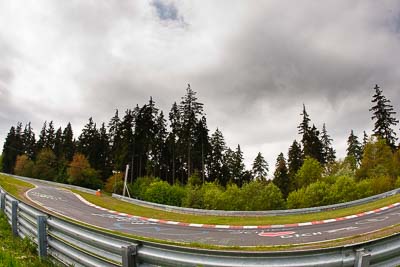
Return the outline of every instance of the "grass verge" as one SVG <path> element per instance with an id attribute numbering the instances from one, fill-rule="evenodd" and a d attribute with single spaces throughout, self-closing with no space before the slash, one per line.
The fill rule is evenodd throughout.
<path id="1" fill-rule="evenodd" d="M 35 267 L 58 266 L 46 260 L 41 260 L 37 257 L 36 250 L 36 246 L 28 239 L 22 239 L 12 236 L 11 229 L 4 214 L 0 210 L 0 238 L 1 242 L 0 247 L 0 266 L 25 267 Z"/>
<path id="2" fill-rule="evenodd" d="M 18 199 L 28 200 L 25 196 L 25 192 L 29 190 L 30 189 L 34 188 L 34 185 L 30 184 L 30 183 L 13 178 L 8 176 L 2 175 L 0 173 L 0 186 L 9 193 Z"/>
<path id="3" fill-rule="evenodd" d="M 214 216 L 194 215 L 168 212 L 144 207 L 121 201 L 106 195 L 103 195 L 99 197 L 94 195 L 75 190 L 71 190 L 80 195 L 88 201 L 102 207 L 124 213 L 152 218 L 190 223 L 207 224 L 247 225 L 260 225 L 283 224 L 288 224 L 337 218 L 372 210 L 398 202 L 400 202 L 400 194 L 361 205 L 347 208 L 308 214 L 303 214 L 279 216 L 236 217 L 230 216 Z"/>

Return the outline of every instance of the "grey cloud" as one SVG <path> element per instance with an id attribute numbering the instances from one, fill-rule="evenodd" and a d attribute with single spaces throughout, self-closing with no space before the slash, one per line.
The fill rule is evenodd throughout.
<path id="1" fill-rule="evenodd" d="M 76 0 L 64 2 L 50 1 L 38 8 L 38 13 L 26 18 L 33 25 L 15 23 L 15 29 L 24 32 L 26 26 L 34 32 L 32 43 L 38 42 L 35 36 L 40 36 L 39 46 L 20 46 L 16 40 L 7 40 L 7 50 L 0 44 L 0 80 L 8 86 L 0 88 L 3 114 L 13 113 L 7 121 L 2 119 L 1 130 L 8 129 L 14 120 L 35 120 L 38 130 L 44 120 L 55 120 L 57 125 L 64 125 L 71 120 L 76 134 L 89 117 L 93 116 L 96 122 L 107 122 L 118 107 L 122 115 L 125 109 L 145 104 L 152 95 L 158 106 L 167 113 L 174 101 L 179 102 L 188 82 L 198 93 L 199 100 L 204 103 L 211 133 L 218 126 L 224 134 L 229 145 L 235 147 L 239 142 L 244 150 L 248 165 L 260 149 L 272 167 L 279 152 L 286 152 L 293 139 L 298 138 L 297 127 L 304 102 L 313 122 L 320 128 L 325 121 L 340 155 L 344 156 L 346 140 L 351 128 L 361 135 L 363 130 L 371 131 L 372 123 L 368 110 L 374 84 L 379 83 L 397 111 L 400 112 L 399 79 L 400 75 L 399 6 L 396 1 L 377 2 L 373 1 L 302 1 L 294 5 L 288 1 L 249 2 L 233 1 L 200 1 L 196 2 L 155 0 L 150 2 L 108 1 L 84 2 Z M 24 102 L 24 106 L 16 107 L 21 101 L 14 96 L 13 91 L 15 77 L 28 79 L 32 77 L 20 72 L 12 64 L 15 53 L 41 57 L 32 63 L 20 61 L 30 66 L 41 66 L 36 75 L 39 85 L 48 90 L 49 95 L 60 101 L 58 105 L 46 105 L 51 99 L 44 95 L 42 101 L 33 100 Z M 50 70 L 61 68 L 60 81 L 54 79 Z M 71 98 L 60 93 L 69 89 L 77 97 Z M 49 62 L 55 65 L 48 69 L 42 68 Z M 54 85 L 52 78 L 58 82 L 59 88 Z M 16 51 L 11 52 L 8 47 L 15 47 Z M 0 26 L 0 40 L 3 33 Z"/>

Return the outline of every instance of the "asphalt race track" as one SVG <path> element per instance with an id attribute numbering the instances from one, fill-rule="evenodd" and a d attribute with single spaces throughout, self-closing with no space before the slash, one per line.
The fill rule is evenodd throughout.
<path id="1" fill-rule="evenodd" d="M 27 192 L 27 196 L 33 201 L 48 210 L 76 220 L 104 228 L 141 236 L 173 241 L 184 242 L 193 242 L 217 245 L 234 246 L 251 246 L 274 245 L 308 243 L 329 240 L 363 234 L 399 223 L 400 219 L 400 205 L 374 213 L 345 220 L 313 225 L 289 227 L 272 227 L 261 229 L 204 228 L 200 227 L 174 225 L 154 222 L 137 218 L 133 218 L 126 215 L 115 214 L 90 206 L 83 202 L 74 194 L 67 190 L 46 185 L 39 183 L 35 183 L 37 187 Z"/>

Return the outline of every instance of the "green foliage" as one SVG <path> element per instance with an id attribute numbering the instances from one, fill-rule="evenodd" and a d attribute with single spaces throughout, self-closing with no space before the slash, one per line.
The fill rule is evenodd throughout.
<path id="1" fill-rule="evenodd" d="M 50 180 L 55 180 L 56 177 L 58 172 L 57 169 L 57 160 L 55 155 L 51 149 L 47 148 L 41 150 L 37 156 L 35 164 L 33 171 L 33 176 L 39 179 Z"/>
<path id="2" fill-rule="evenodd" d="M 128 185 L 129 190 L 133 197 L 144 200 L 146 191 L 150 184 L 159 180 L 154 177 L 144 176 L 145 177 L 140 177 L 136 179 L 136 181 L 132 184 Z"/>
<path id="3" fill-rule="evenodd" d="M 363 155 L 360 168 L 356 171 L 356 177 L 359 179 L 371 178 L 383 176 L 389 176 L 393 174 L 393 156 L 391 148 L 387 145 L 385 140 L 381 139 L 376 140 L 378 141 L 371 142 L 366 144 Z"/>
<path id="4" fill-rule="evenodd" d="M 223 188 L 214 182 L 213 183 L 207 182 L 209 183 L 205 183 L 202 187 L 203 195 L 203 208 L 208 209 L 214 210 L 216 209 L 220 209 L 221 205 L 221 201 L 223 192 Z"/>
<path id="5" fill-rule="evenodd" d="M 195 208 L 199 209 L 203 208 L 204 205 L 203 192 L 199 186 L 193 186 L 189 185 L 187 186 L 186 187 L 186 194 L 182 201 L 182 205 L 185 207 Z"/>
<path id="6" fill-rule="evenodd" d="M 235 184 L 229 184 L 226 189 L 222 194 L 220 201 L 221 201 L 220 206 L 221 210 L 244 210 L 245 203 L 245 199 L 241 196 L 241 189 Z"/>
<path id="7" fill-rule="evenodd" d="M 3 172 L 3 154 L 0 154 L 0 172 Z"/>
<path id="8" fill-rule="evenodd" d="M 395 184 L 395 188 L 400 188 L 400 176 L 396 179 Z"/>
<path id="9" fill-rule="evenodd" d="M 374 193 L 372 186 L 372 179 L 366 179 L 359 181 L 356 185 L 355 190 L 357 194 L 357 199 L 359 199 L 367 197 L 373 195 Z"/>
<path id="10" fill-rule="evenodd" d="M 56 266 L 56 265 L 46 260 L 41 260 L 37 257 L 36 246 L 31 240 L 27 238 L 23 239 L 13 237 L 11 231 L 10 225 L 8 223 L 6 218 L 2 212 L 0 212 L 0 237 L 1 241 L 0 260 L 0 266 L 21 267 L 37 267 Z"/>
<path id="11" fill-rule="evenodd" d="M 124 178 L 123 173 L 115 173 L 107 179 L 105 186 L 105 191 L 110 192 L 108 193 L 122 194 L 123 190 L 123 183 L 124 185 L 123 178 Z"/>
<path id="12" fill-rule="evenodd" d="M 180 186 L 176 185 L 172 186 L 164 181 L 157 180 L 151 183 L 148 187 L 144 194 L 144 200 L 152 202 L 157 203 L 175 206 L 182 206 L 182 200 L 185 195 L 185 189 Z"/>
<path id="13" fill-rule="evenodd" d="M 14 168 L 14 172 L 17 176 L 18 175 L 26 177 L 32 177 L 34 165 L 33 161 L 30 159 L 29 159 L 27 155 L 19 155 L 21 156 L 17 156 L 16 163 Z"/>
<path id="14" fill-rule="evenodd" d="M 319 162 L 313 158 L 309 157 L 306 157 L 302 166 L 298 172 L 297 171 L 296 180 L 296 187 L 299 188 L 306 186 L 321 179 L 323 170 Z"/>
<path id="15" fill-rule="evenodd" d="M 261 181 L 265 181 L 267 177 L 267 174 L 269 170 L 267 161 L 264 158 L 260 152 L 259 152 L 253 162 L 252 171 L 255 179 Z"/>
<path id="16" fill-rule="evenodd" d="M 71 166 L 67 169 L 68 177 L 68 181 L 73 184 L 94 189 L 100 189 L 103 187 L 103 183 L 98 172 L 90 166 L 89 162 L 83 154 L 77 153 L 73 156 L 73 159 L 69 166 Z"/>
<path id="17" fill-rule="evenodd" d="M 330 191 L 330 187 L 326 182 L 322 181 L 318 181 L 314 183 L 313 183 L 306 187 L 305 195 L 306 193 L 305 203 L 306 207 L 312 207 L 323 206 L 329 204 L 330 204 L 329 201 L 328 196 Z"/>
<path id="18" fill-rule="evenodd" d="M 290 193 L 289 194 L 287 200 L 287 208 L 290 209 L 295 209 L 302 208 L 306 207 L 306 188 L 301 188 L 299 189 Z"/>
<path id="19" fill-rule="evenodd" d="M 202 183 L 202 181 L 199 175 L 199 173 L 200 172 L 196 171 L 194 172 L 193 172 L 191 176 L 188 178 L 188 182 L 187 184 L 191 186 L 200 186 Z"/>
<path id="20" fill-rule="evenodd" d="M 392 178 L 388 176 L 378 176 L 371 179 L 371 185 L 373 192 L 373 194 L 378 194 L 386 192 L 392 189 L 394 184 L 394 182 Z"/>
<path id="21" fill-rule="evenodd" d="M 357 191 L 353 190 L 356 188 L 356 183 L 353 177 L 352 177 L 344 175 L 337 178 L 335 183 L 329 188 L 329 192 L 327 192 L 329 197 L 328 203 L 330 204 L 346 202 L 357 199 L 358 197 Z"/>

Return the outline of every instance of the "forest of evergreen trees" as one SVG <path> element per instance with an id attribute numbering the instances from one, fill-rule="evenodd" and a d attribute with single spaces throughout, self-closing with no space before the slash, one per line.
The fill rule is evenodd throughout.
<path id="1" fill-rule="evenodd" d="M 304 104 L 298 129 L 300 140 L 294 140 L 288 151 L 286 160 L 284 153 L 278 155 L 272 180 L 267 179 L 269 166 L 261 153 L 256 154 L 251 170 L 246 170 L 240 145 L 234 149 L 227 147 L 222 132 L 217 128 L 210 136 L 202 103 L 198 101 L 195 91 L 188 85 L 186 92 L 179 103 L 174 102 L 166 120 L 164 112 L 159 110 L 151 97 L 147 104 L 126 110 L 122 117 L 117 111 L 107 124 L 103 123 L 99 126 L 90 118 L 78 138 L 74 137 L 71 124 L 57 130 L 52 121 L 45 122 L 37 139 L 30 123 L 12 126 L 5 141 L 0 161 L 2 172 L 72 184 L 120 193 L 125 166 L 129 164 L 129 189 L 135 197 L 160 203 L 198 208 L 242 210 L 295 208 L 329 204 L 351 200 L 382 192 L 400 185 L 400 153 L 394 128 L 398 123 L 392 106 L 379 87 L 375 86 L 371 109 L 374 128 L 370 137 L 364 132 L 362 141 L 350 130 L 346 158 L 338 161 L 331 140 L 324 123 L 320 132 L 312 122 Z"/>

